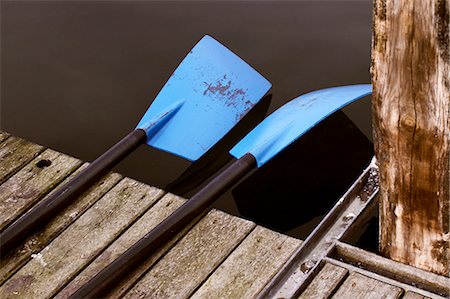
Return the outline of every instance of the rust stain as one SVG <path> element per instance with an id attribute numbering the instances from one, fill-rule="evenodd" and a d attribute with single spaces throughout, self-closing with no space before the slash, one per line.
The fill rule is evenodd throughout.
<path id="1" fill-rule="evenodd" d="M 207 84 L 206 82 L 204 83 L 208 85 L 206 89 L 204 90 L 203 95 L 207 95 L 208 93 L 208 92 L 212 94 L 217 94 L 217 93 L 225 97 L 227 90 L 229 94 L 229 92 L 228 90 L 231 86 L 231 81 L 228 81 L 228 83 L 224 85 L 222 82 L 218 81 L 214 84 L 210 84 L 212 83 Z"/>
<path id="2" fill-rule="evenodd" d="M 246 90 L 240 88 L 238 89 L 234 89 L 228 92 L 227 93 L 228 99 L 230 100 L 234 100 L 238 98 L 239 96 L 243 96 L 240 98 L 242 99 L 244 98 L 246 94 Z"/>
<path id="3" fill-rule="evenodd" d="M 246 100 L 244 104 L 245 105 L 245 109 L 244 110 L 241 114 L 237 116 L 237 121 L 241 120 L 253 107 L 253 105 L 251 101 L 247 100 Z"/>
<path id="4" fill-rule="evenodd" d="M 238 99 L 243 100 L 246 94 L 246 90 L 241 88 L 231 88 L 232 84 L 232 80 L 227 80 L 227 76 L 224 74 L 223 78 L 213 83 L 204 82 L 206 88 L 203 93 L 203 95 L 216 95 L 224 97 L 227 99 L 226 104 L 228 106 L 237 106 L 238 102 L 235 101 Z"/>
<path id="5" fill-rule="evenodd" d="M 224 104 L 227 107 L 234 107 L 238 112 L 243 105 L 244 111 L 236 115 L 236 120 L 238 121 L 244 117 L 247 113 L 253 106 L 252 102 L 248 100 L 245 100 L 247 90 L 242 88 L 232 88 L 232 81 L 227 79 L 227 75 L 224 75 L 221 79 L 213 83 L 204 82 L 206 87 L 204 91 L 203 90 L 203 95 L 215 96 L 219 98 L 223 98 Z"/>

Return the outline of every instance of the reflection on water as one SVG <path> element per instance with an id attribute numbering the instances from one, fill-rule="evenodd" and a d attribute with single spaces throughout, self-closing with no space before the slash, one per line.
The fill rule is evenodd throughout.
<path id="1" fill-rule="evenodd" d="M 231 155 L 228 154 L 229 150 L 263 119 L 266 116 L 272 97 L 271 93 L 259 101 L 250 111 L 246 116 L 242 118 L 238 124 L 231 130 L 214 146 L 199 159 L 195 161 L 177 178 L 168 184 L 164 189 L 171 192 L 182 196 L 189 197 L 193 194 L 193 190 L 205 181 L 212 176 L 232 159 Z"/>
<path id="2" fill-rule="evenodd" d="M 240 213 L 248 218 L 282 232 L 287 232 L 304 225 L 329 211 L 334 204 L 360 174 L 369 162 L 373 154 L 372 144 L 367 139 L 342 112 L 338 111 L 303 136 L 246 179 L 233 190 L 233 195 Z M 295 230 L 295 235 L 304 238 L 307 232 L 301 229 Z"/>

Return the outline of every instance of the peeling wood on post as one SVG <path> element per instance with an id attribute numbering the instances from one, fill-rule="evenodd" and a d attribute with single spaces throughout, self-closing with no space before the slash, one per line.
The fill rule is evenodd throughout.
<path id="1" fill-rule="evenodd" d="M 400 298 L 403 292 L 400 288 L 384 283 L 357 273 L 351 273 L 334 295 L 332 298 L 338 299 L 345 298 L 354 298 L 377 299 L 382 298 L 389 299 L 393 299 Z"/>
<path id="2" fill-rule="evenodd" d="M 170 251 L 126 294 L 124 298 L 166 298 L 170 297 L 175 298 L 187 298 L 216 268 L 255 226 L 252 222 L 235 217 L 216 210 L 212 210 L 189 231 Z"/>
<path id="3" fill-rule="evenodd" d="M 380 169 L 380 251 L 389 258 L 440 274 L 449 274 L 449 229 L 450 173 L 449 169 L 450 149 L 450 113 L 449 0 L 418 1 L 402 0 L 376 0 L 374 4 L 374 32 L 372 50 L 373 112 L 375 149 Z"/>
<path id="4" fill-rule="evenodd" d="M 125 178 L 97 202 L 86 212 L 71 225 L 57 238 L 46 247 L 6 282 L 0 289 L 0 298 L 17 298 L 18 294 L 21 298 L 47 298 L 52 296 L 71 280 L 77 273 L 91 262 L 106 247 L 113 241 L 132 223 L 137 219 L 160 198 L 163 193 L 160 189 L 154 188 L 135 181 L 131 179 Z"/>
<path id="5" fill-rule="evenodd" d="M 239 246 L 232 253 L 222 264 L 194 294 L 191 298 L 254 298 L 275 274 L 283 264 L 300 245 L 302 241 L 269 230 L 258 225 Z"/>
<path id="6" fill-rule="evenodd" d="M 81 165 L 81 161 L 63 154 L 47 149 L 30 163 L 24 167 L 0 186 L 0 229 L 2 229 L 20 216 L 24 212 L 34 205 L 41 197 L 47 193 L 72 172 Z"/>
<path id="7" fill-rule="evenodd" d="M 100 198 L 114 186 L 123 176 L 116 173 L 110 173 L 102 178 L 94 185 L 76 199 L 67 207 L 61 212 L 47 225 L 41 230 L 37 232 L 24 241 L 17 249 L 0 261 L 0 285 L 18 270 L 22 266 L 31 259 L 31 255 L 39 252 L 53 240 L 58 235 L 85 212 L 89 208 Z M 89 164 L 86 163 L 78 169 L 67 178 L 59 185 L 64 184 L 76 175 Z M 44 199 L 57 190 L 56 186 Z"/>
<path id="8" fill-rule="evenodd" d="M 335 290 L 346 277 L 349 271 L 347 269 L 328 263 L 327 262 L 320 271 L 314 278 L 302 294 L 297 298 L 302 299 L 326 299 L 331 297 Z"/>

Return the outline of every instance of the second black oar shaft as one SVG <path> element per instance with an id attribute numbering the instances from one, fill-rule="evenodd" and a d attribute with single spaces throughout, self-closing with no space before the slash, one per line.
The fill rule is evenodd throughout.
<path id="1" fill-rule="evenodd" d="M 28 212 L 10 225 L 0 234 L 0 255 L 4 256 L 17 245 L 33 232 L 45 224 L 73 200 L 85 191 L 131 152 L 146 141 L 147 136 L 144 130 L 136 129 L 130 133 L 89 165 L 71 180 L 62 186 L 44 200 L 39 203 Z"/>
<path id="2" fill-rule="evenodd" d="M 247 154 L 232 164 L 210 182 L 196 194 L 167 218 L 158 225 L 89 281 L 70 297 L 73 298 L 101 298 L 117 284 L 131 269 L 135 269 L 144 261 L 156 250 L 167 242 L 186 226 L 187 224 L 204 211 L 221 195 L 252 170 L 256 167 L 256 160 L 251 154 Z"/>

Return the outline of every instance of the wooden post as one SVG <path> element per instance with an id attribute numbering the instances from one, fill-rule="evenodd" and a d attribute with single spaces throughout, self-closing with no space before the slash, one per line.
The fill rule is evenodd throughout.
<path id="1" fill-rule="evenodd" d="M 398 261 L 440 274 L 449 274 L 449 207 L 450 195 L 449 191 L 450 177 L 449 171 L 450 131 L 450 81 L 449 16 L 450 0 L 374 0 L 374 32 L 372 48 L 373 113 L 375 149 L 380 171 L 380 250 L 383 255 Z"/>

